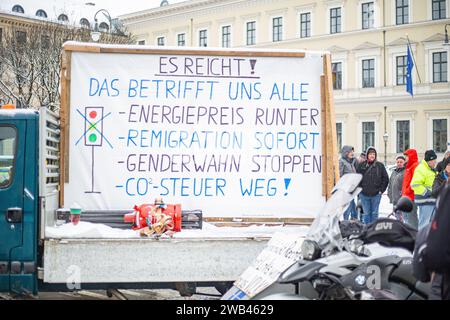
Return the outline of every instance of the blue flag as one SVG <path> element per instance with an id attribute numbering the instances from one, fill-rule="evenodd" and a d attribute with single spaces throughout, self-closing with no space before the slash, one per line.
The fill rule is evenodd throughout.
<path id="1" fill-rule="evenodd" d="M 412 72 L 414 65 L 411 52 L 410 50 L 410 46 L 408 44 L 407 49 L 407 64 L 406 83 L 406 91 L 409 92 L 413 97 L 413 89 Z"/>

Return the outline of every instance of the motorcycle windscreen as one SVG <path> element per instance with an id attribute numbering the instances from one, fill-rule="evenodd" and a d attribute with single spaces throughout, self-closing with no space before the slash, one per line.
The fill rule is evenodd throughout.
<path id="1" fill-rule="evenodd" d="M 336 185 L 334 189 L 334 192 L 313 222 L 305 239 L 311 240 L 316 242 L 323 251 L 326 248 L 336 248 L 340 249 L 342 237 L 339 226 L 339 222 L 340 218 L 348 207 L 350 203 L 361 190 L 358 186 L 363 176 L 359 174 L 347 174 L 342 177 Z"/>

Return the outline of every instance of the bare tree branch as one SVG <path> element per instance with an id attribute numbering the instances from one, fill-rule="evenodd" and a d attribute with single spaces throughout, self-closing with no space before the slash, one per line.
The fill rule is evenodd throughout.
<path id="1" fill-rule="evenodd" d="M 50 105 L 59 105 L 60 99 L 60 72 L 62 56 L 61 55 L 63 43 L 70 40 L 89 42 L 91 29 L 77 28 L 65 24 L 38 22 L 25 27 L 12 25 L 3 32 L 3 41 L 0 41 L 0 103 L 14 103 L 19 107 L 28 108 Z M 120 25 L 115 23 L 113 30 L 114 34 L 103 33 L 100 41 L 105 43 L 122 44 L 134 43 L 134 38 Z"/>

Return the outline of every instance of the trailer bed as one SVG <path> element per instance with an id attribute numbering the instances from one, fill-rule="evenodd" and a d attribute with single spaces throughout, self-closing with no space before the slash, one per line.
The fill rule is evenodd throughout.
<path id="1" fill-rule="evenodd" d="M 301 236 L 305 234 L 306 228 L 293 226 L 263 227 L 253 227 L 243 228 L 224 227 L 208 228 L 201 230 L 189 230 L 179 233 L 173 238 L 162 238 L 158 240 L 150 238 L 99 239 L 77 238 L 46 239 L 44 247 L 44 264 L 43 280 L 47 283 L 67 283 L 69 276 L 79 273 L 81 283 L 124 283 L 177 282 L 208 282 L 235 281 L 240 275 L 252 262 L 264 248 L 272 236 L 277 232 L 289 233 L 293 232 Z M 234 231 L 229 229 L 238 229 Z"/>

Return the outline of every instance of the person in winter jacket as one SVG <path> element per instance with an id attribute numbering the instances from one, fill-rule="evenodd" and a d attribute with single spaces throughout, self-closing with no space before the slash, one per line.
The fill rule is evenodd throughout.
<path id="1" fill-rule="evenodd" d="M 406 164 L 405 168 L 403 181 L 402 186 L 402 196 L 407 196 L 414 202 L 414 192 L 411 188 L 410 184 L 415 170 L 419 163 L 418 158 L 417 151 L 414 149 L 407 149 L 404 153 L 406 160 Z M 417 207 L 414 203 L 413 211 L 409 213 L 403 213 L 404 222 L 417 229 L 418 227 Z"/>
<path id="2" fill-rule="evenodd" d="M 432 197 L 436 198 L 437 199 L 440 193 L 446 184 L 449 180 L 450 176 L 450 158 L 447 158 L 442 166 L 443 170 L 440 171 L 436 177 L 433 183 L 432 190 Z"/>
<path id="3" fill-rule="evenodd" d="M 340 177 L 346 174 L 351 173 L 356 173 L 354 153 L 354 148 L 351 146 L 343 146 L 341 153 L 341 158 L 339 161 L 339 167 Z M 344 220 L 348 220 L 350 215 L 352 219 L 357 219 L 357 215 L 356 206 L 354 200 L 352 200 L 349 206 L 344 213 Z"/>
<path id="4" fill-rule="evenodd" d="M 395 205 L 402 195 L 402 187 L 403 177 L 402 173 L 404 172 L 405 168 L 405 157 L 401 155 L 399 155 L 396 159 L 396 167 L 393 171 L 390 177 L 388 189 L 387 194 L 391 204 Z M 395 182 L 399 179 L 396 179 L 401 175 L 400 183 Z"/>
<path id="5" fill-rule="evenodd" d="M 436 172 L 440 172 L 444 170 L 446 165 L 446 160 L 449 159 L 450 159 L 450 150 L 445 152 L 443 160 L 438 163 L 436 167 Z"/>
<path id="6" fill-rule="evenodd" d="M 414 203 L 418 206 L 419 214 L 419 230 L 431 222 L 435 208 L 436 199 L 431 196 L 432 188 L 436 175 L 435 169 L 437 156 L 433 150 L 426 151 L 424 160 L 417 166 L 412 179 L 410 185 L 414 192 Z"/>
<path id="7" fill-rule="evenodd" d="M 389 181 L 389 177 L 384 165 L 381 162 L 377 161 L 377 153 L 375 147 L 369 147 L 366 152 L 367 160 L 358 165 L 356 172 L 363 175 L 360 185 L 362 189 L 360 197 L 363 209 L 363 223 L 368 224 L 378 219 L 379 207 L 381 199 L 382 193 L 387 189 Z"/>
<path id="8" fill-rule="evenodd" d="M 450 232 L 450 185 L 446 184 L 439 195 L 436 208 L 436 214 L 432 221 L 423 254 L 423 261 L 426 269 L 433 271 L 435 276 L 438 275 L 439 277 L 441 293 L 440 295 L 442 300 L 450 300 Z"/>

